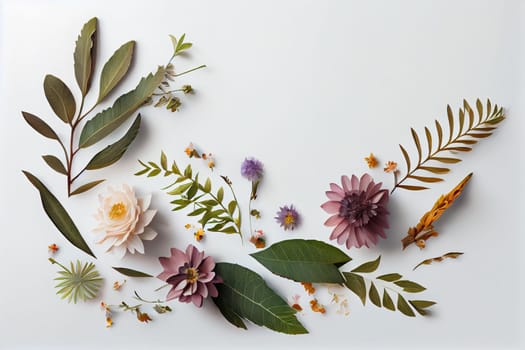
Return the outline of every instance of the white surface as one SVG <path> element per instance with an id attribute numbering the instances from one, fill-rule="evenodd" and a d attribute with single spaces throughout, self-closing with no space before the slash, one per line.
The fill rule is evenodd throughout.
<path id="1" fill-rule="evenodd" d="M 523 63 L 524 5 L 518 1 L 252 1 L 88 1 L 5 1 L 0 1 L 1 48 L 0 158 L 2 163 L 0 218 L 3 227 L 0 260 L 0 349 L 8 348 L 295 348 L 517 348 L 524 345 L 523 298 L 523 154 L 524 78 Z M 264 162 L 266 171 L 257 206 L 265 215 L 259 226 L 267 232 L 269 243 L 291 237 L 326 239 L 331 231 L 322 225 L 327 216 L 319 207 L 329 183 L 343 175 L 368 171 L 362 157 L 373 151 L 383 164 L 389 158 L 403 163 L 397 144 L 410 144 L 410 126 L 420 132 L 436 118 L 444 122 L 447 102 L 457 109 L 464 97 L 473 102 L 477 96 L 507 107 L 508 118 L 490 139 L 483 140 L 455 166 L 445 182 L 424 193 L 396 192 L 392 198 L 389 237 L 374 248 L 348 251 L 357 263 L 382 255 L 381 273 L 399 272 L 429 288 L 421 297 L 438 301 L 432 317 L 414 319 L 369 305 L 363 307 L 349 291 L 350 317 L 337 316 L 326 295 L 320 299 L 329 307 L 327 316 L 307 312 L 299 318 L 312 334 L 304 336 L 285 336 L 251 325 L 246 332 L 230 326 L 208 300 L 202 310 L 173 301 L 173 314 L 156 316 L 150 325 L 139 324 L 131 315 L 119 314 L 112 329 L 107 329 L 97 302 L 75 305 L 60 301 L 53 287 L 56 268 L 47 262 L 47 245 L 56 242 L 62 248 L 56 258 L 62 261 L 87 257 L 63 240 L 43 212 L 36 193 L 19 171 L 26 168 L 36 174 L 59 196 L 100 259 L 95 263 L 106 279 L 102 299 L 115 304 L 130 298 L 134 289 L 153 299 L 158 282 L 128 282 L 120 293 L 111 290 L 112 282 L 120 277 L 108 267 L 117 262 L 93 245 L 92 227 L 99 189 L 66 201 L 64 180 L 45 167 L 39 155 L 60 152 L 57 146 L 29 129 L 19 113 L 23 109 L 45 118 L 65 136 L 66 131 L 47 105 L 41 84 L 47 72 L 61 77 L 77 93 L 71 57 L 80 26 L 94 15 L 99 18 L 98 74 L 103 63 L 122 42 L 137 39 L 134 69 L 119 91 L 131 88 L 142 75 L 169 59 L 171 47 L 168 35 L 185 33 L 194 44 L 190 57 L 176 61 L 180 70 L 204 63 L 210 67 L 178 81 L 192 84 L 199 93 L 186 99 L 181 113 L 146 108 L 139 138 L 119 164 L 83 178 L 107 178 L 111 184 L 131 183 L 140 194 L 153 193 L 152 206 L 160 210 L 153 224 L 161 236 L 146 245 L 147 256 L 128 257 L 120 264 L 155 273 L 160 271 L 156 257 L 166 255 L 170 246 L 183 248 L 194 239 L 183 227 L 190 219 L 170 211 L 169 198 L 159 190 L 169 180 L 137 178 L 131 174 L 139 168 L 136 159 L 157 160 L 161 148 L 181 164 L 187 163 L 183 150 L 191 140 L 217 156 L 217 173 L 229 175 L 246 209 L 250 184 L 239 176 L 240 162 L 247 156 L 255 156 Z M 441 193 L 447 192 L 470 171 L 476 173 L 462 197 L 436 226 L 441 233 L 423 252 L 413 247 L 401 252 L 399 240 Z M 239 238 L 210 233 L 200 247 L 220 261 L 236 261 L 257 271 L 286 298 L 302 291 L 300 286 L 274 276 L 246 255 L 254 250 L 249 242 L 240 248 Z M 305 223 L 293 233 L 284 233 L 271 219 L 280 204 L 295 203 Z M 450 251 L 466 252 L 460 259 L 410 271 L 418 261 Z M 391 187 L 391 178 L 378 169 L 370 173 Z"/>

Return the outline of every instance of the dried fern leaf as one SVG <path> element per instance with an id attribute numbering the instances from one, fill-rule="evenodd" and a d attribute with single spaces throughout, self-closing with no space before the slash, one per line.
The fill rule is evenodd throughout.
<path id="1" fill-rule="evenodd" d="M 399 145 L 407 168 L 406 175 L 395 183 L 392 193 L 397 187 L 409 190 L 422 190 L 424 186 L 420 186 L 404 184 L 406 180 L 429 183 L 443 181 L 442 177 L 435 177 L 419 176 L 419 171 L 427 171 L 437 174 L 446 174 L 451 170 L 447 167 L 436 167 L 433 163 L 455 164 L 462 160 L 458 158 L 447 156 L 446 151 L 455 154 L 461 152 L 470 152 L 473 145 L 483 138 L 490 136 L 498 124 L 506 118 L 502 107 L 494 106 L 487 100 L 485 108 L 478 98 L 476 105 L 478 117 L 476 122 L 475 113 L 466 100 L 463 101 L 463 107 L 459 109 L 457 120 L 449 104 L 447 108 L 448 140 L 444 141 L 444 130 L 439 121 L 435 120 L 435 128 L 438 142 L 433 142 L 431 129 L 424 127 L 427 155 L 423 158 L 423 145 L 417 132 L 411 127 L 411 134 L 417 153 L 417 163 L 412 159 L 404 146 Z"/>

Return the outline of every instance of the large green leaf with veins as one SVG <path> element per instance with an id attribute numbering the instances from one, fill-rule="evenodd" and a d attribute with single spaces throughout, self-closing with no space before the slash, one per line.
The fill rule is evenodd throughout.
<path id="1" fill-rule="evenodd" d="M 217 285 L 219 296 L 214 301 L 226 319 L 236 326 L 242 328 L 246 327 L 241 319 L 246 319 L 260 326 L 263 326 L 278 332 L 289 334 L 304 334 L 308 332 L 295 317 L 296 311 L 287 304 L 286 301 L 273 291 L 258 274 L 246 268 L 236 264 L 226 263 L 216 263 L 215 272 L 223 279 L 223 283 Z"/>

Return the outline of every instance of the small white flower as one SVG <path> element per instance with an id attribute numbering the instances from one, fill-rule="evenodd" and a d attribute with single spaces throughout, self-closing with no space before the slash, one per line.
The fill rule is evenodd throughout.
<path id="1" fill-rule="evenodd" d="M 122 258 L 128 251 L 133 254 L 137 251 L 142 254 L 144 253 L 144 246 L 142 240 L 152 240 L 157 236 L 157 232 L 145 226 L 149 225 L 156 213 L 156 210 L 148 210 L 150 203 L 151 195 L 144 198 L 137 198 L 132 188 L 124 183 L 121 190 L 115 190 L 111 187 L 108 188 L 108 193 L 99 195 L 100 206 L 95 217 L 99 224 L 93 231 L 100 234 L 97 243 L 105 246 L 107 251 L 113 252 L 117 257 Z"/>

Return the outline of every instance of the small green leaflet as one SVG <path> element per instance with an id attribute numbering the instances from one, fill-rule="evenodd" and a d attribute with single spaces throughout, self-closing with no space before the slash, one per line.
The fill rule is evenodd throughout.
<path id="1" fill-rule="evenodd" d="M 278 332 L 289 334 L 303 334 L 308 333 L 295 316 L 296 311 L 292 308 L 278 295 L 270 288 L 258 274 L 246 268 L 236 264 L 226 263 L 217 263 L 215 271 L 223 280 L 223 284 L 218 284 L 219 296 L 214 300 L 219 309 L 226 319 L 236 326 L 242 328 L 247 328 L 241 319 L 246 319 L 260 326 L 263 326 Z"/>
<path id="2" fill-rule="evenodd" d="M 33 185 L 40 193 L 42 204 L 46 213 L 57 228 L 67 240 L 71 242 L 74 246 L 95 258 L 96 257 L 82 237 L 78 229 L 69 215 L 57 199 L 37 177 L 27 171 L 23 171 L 24 174 Z"/>
<path id="3" fill-rule="evenodd" d="M 59 141 L 59 137 L 58 136 L 49 125 L 40 118 L 30 113 L 22 111 L 22 114 L 27 123 L 36 131 L 43 136 L 47 138 Z"/>
<path id="4" fill-rule="evenodd" d="M 352 259 L 339 249 L 321 241 L 313 240 L 293 239 L 279 242 L 264 250 L 250 255 L 275 274 L 299 282 L 322 283 L 344 283 L 344 279 L 338 268 L 348 262 Z"/>

